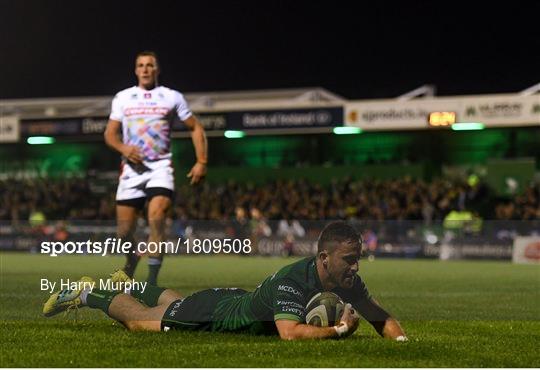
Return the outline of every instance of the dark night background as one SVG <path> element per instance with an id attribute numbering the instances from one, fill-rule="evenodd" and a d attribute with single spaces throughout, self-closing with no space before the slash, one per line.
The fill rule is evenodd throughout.
<path id="1" fill-rule="evenodd" d="M 134 84 L 133 57 L 138 50 L 151 49 L 160 55 L 162 70 L 161 83 L 184 92 L 220 91 L 321 86 L 351 99 L 394 97 L 426 83 L 437 84 L 438 95 L 448 95 L 517 92 L 540 81 L 540 3 L 515 2 L 471 3 L 425 1 L 393 3 L 381 1 L 368 5 L 363 2 L 326 2 L 322 4 L 286 1 L 259 2 L 159 1 L 56 1 L 0 0 L 0 98 L 109 95 Z"/>

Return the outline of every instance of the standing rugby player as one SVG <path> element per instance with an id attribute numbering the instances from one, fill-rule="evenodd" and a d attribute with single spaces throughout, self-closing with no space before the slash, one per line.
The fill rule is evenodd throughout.
<path id="1" fill-rule="evenodd" d="M 134 234 L 139 213 L 148 201 L 148 220 L 150 232 L 148 241 L 158 243 L 164 239 L 165 216 L 171 205 L 174 193 L 174 182 L 170 136 L 173 121 L 178 118 L 190 129 L 197 160 L 188 175 L 193 185 L 198 182 L 206 175 L 207 157 L 207 143 L 204 130 L 198 119 L 194 116 L 182 94 L 177 91 L 158 85 L 159 66 L 156 53 L 146 51 L 138 54 L 135 61 L 135 74 L 138 80 L 138 85 L 121 91 L 114 98 L 108 124 L 104 135 L 106 144 L 122 154 L 122 167 L 116 196 L 117 234 L 124 241 L 131 241 L 133 248 L 128 254 L 124 270 L 128 276 L 133 277 L 138 262 L 140 258 L 135 249 Z M 148 262 L 149 270 L 147 282 L 157 286 L 157 278 L 164 256 L 159 253 L 149 254 Z"/>

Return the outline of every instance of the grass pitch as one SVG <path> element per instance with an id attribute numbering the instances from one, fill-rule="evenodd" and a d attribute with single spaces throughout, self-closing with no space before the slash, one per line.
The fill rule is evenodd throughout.
<path id="1" fill-rule="evenodd" d="M 1 330 L 0 366 L 5 367 L 540 367 L 540 267 L 499 262 L 449 262 L 414 260 L 377 260 L 373 262 L 361 261 L 361 273 L 373 296 L 401 322 L 410 339 L 409 343 L 397 343 L 379 338 L 369 324 L 362 322 L 356 334 L 344 340 L 317 340 L 286 342 L 278 338 L 237 334 L 169 332 L 165 333 L 130 333 L 97 310 L 81 309 L 77 316 L 46 318 L 41 316 L 42 304 L 49 294 L 40 290 L 40 279 L 78 278 L 84 274 L 102 278 L 123 264 L 123 257 L 84 257 L 64 256 L 54 258 L 40 255 L 5 253 L 0 255 L 0 306 Z M 160 285 L 175 288 L 185 295 L 209 287 L 237 287 L 252 290 L 267 276 L 294 259 L 253 257 L 187 257 L 166 258 L 160 277 Z M 137 278 L 144 279 L 147 269 L 144 260 L 139 266 Z"/>

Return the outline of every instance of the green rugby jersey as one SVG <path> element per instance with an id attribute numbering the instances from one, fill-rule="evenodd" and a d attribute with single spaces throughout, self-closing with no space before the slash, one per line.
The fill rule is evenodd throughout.
<path id="1" fill-rule="evenodd" d="M 305 323 L 306 312 L 305 308 L 309 300 L 317 293 L 323 290 L 316 268 L 315 257 L 309 257 L 284 267 L 263 281 L 255 291 L 236 296 L 228 296 L 219 301 L 214 312 L 211 327 L 211 331 L 247 331 L 259 334 L 271 334 L 277 331 L 274 321 L 280 319 L 285 319 Z M 357 274 L 353 287 L 349 289 L 336 289 L 332 291 L 337 294 L 346 302 L 352 304 L 355 309 L 370 322 L 385 321 L 389 315 L 377 305 L 372 302 L 367 289 L 361 278 Z"/>

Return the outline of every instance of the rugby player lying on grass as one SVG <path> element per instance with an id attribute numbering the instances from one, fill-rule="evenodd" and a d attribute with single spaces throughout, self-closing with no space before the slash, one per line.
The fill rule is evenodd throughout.
<path id="1" fill-rule="evenodd" d="M 176 291 L 148 285 L 145 290 L 133 290 L 125 292 L 83 289 L 75 290 L 64 290 L 53 294 L 45 304 L 43 310 L 44 316 L 52 316 L 73 307 L 85 306 L 100 309 L 112 318 L 120 322 L 129 330 L 164 331 L 177 329 L 184 330 L 200 330 L 218 332 L 248 332 L 258 334 L 278 333 L 282 339 L 325 338 L 334 338 L 351 335 L 357 329 L 360 315 L 370 322 L 381 336 L 401 341 L 407 339 L 397 320 L 393 318 L 371 298 L 362 279 L 357 275 L 359 258 L 361 254 L 361 240 L 355 229 L 344 222 L 334 222 L 325 227 L 318 240 L 318 253 L 316 257 L 309 257 L 284 267 L 266 279 L 252 292 L 231 288 L 218 288 L 201 291 L 184 298 Z M 306 306 L 311 297 L 320 291 L 333 291 L 347 303 L 339 324 L 332 327 L 321 327 L 305 324 Z M 130 281 L 128 276 L 121 269 L 111 276 L 114 281 Z M 84 277 L 79 281 L 92 283 L 92 278 Z"/>

